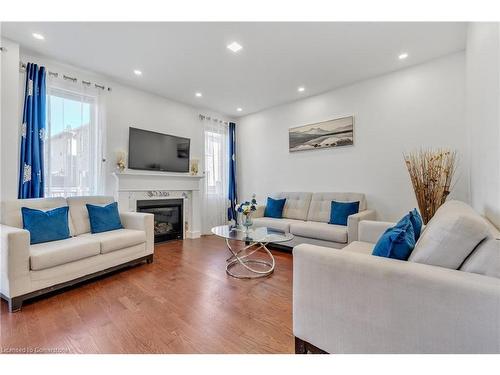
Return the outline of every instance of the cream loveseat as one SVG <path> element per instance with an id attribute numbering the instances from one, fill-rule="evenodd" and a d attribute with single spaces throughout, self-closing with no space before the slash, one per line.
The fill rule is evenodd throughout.
<path id="1" fill-rule="evenodd" d="M 280 243 L 280 245 L 291 247 L 304 243 L 336 248 L 341 248 L 358 238 L 358 223 L 362 220 L 375 220 L 375 211 L 366 209 L 366 200 L 364 194 L 358 193 L 337 193 L 333 192 L 325 193 L 295 192 L 271 194 L 271 198 L 278 199 L 286 198 L 282 219 L 264 217 L 265 206 L 259 206 L 253 216 L 254 225 L 258 227 L 265 226 L 272 229 L 293 233 L 294 237 L 291 241 Z M 359 213 L 349 216 L 347 226 L 328 224 L 330 217 L 331 205 L 332 201 L 348 202 L 359 201 Z"/>
<path id="2" fill-rule="evenodd" d="M 463 202 L 451 201 L 444 204 L 425 228 L 408 261 L 371 256 L 374 245 L 382 233 L 394 223 L 364 221 L 359 224 L 359 241 L 353 242 L 341 251 L 308 245 L 294 247 L 293 296 L 293 331 L 296 338 L 296 353 L 321 350 L 331 353 L 500 353 L 500 243 L 498 230 Z"/>
<path id="3" fill-rule="evenodd" d="M 90 226 L 86 204 L 103 205 L 113 202 L 113 197 L 97 196 L 88 197 L 26 199 L 2 203 L 2 223 L 0 227 L 1 240 L 0 244 L 1 260 L 0 269 L 1 297 L 7 301 L 11 312 L 20 309 L 24 300 L 115 270 L 122 267 L 146 261 L 152 263 L 154 248 L 153 215 L 142 213 L 120 213 L 120 218 L 124 229 L 94 234 L 90 234 Z M 69 225 L 71 238 L 67 239 L 30 245 L 30 233 L 23 229 L 21 207 L 47 210 L 69 205 Z"/>

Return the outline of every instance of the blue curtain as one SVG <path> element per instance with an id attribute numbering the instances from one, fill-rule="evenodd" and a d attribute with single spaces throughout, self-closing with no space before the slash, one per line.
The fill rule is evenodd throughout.
<path id="1" fill-rule="evenodd" d="M 230 206 L 228 209 L 228 220 L 233 220 L 237 221 L 237 214 L 236 210 L 237 198 L 236 173 L 236 142 L 235 127 L 235 123 L 230 122 L 229 125 L 229 191 L 228 195 L 230 202 Z"/>
<path id="2" fill-rule="evenodd" d="M 46 71 L 44 67 L 40 67 L 36 64 L 28 63 L 26 69 L 25 97 L 24 102 L 20 156 L 19 187 L 18 198 L 38 198 L 44 196 L 44 180 L 43 169 L 44 142 L 46 123 Z"/>

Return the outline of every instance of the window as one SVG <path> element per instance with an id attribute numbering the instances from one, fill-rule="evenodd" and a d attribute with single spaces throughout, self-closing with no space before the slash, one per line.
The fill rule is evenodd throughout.
<path id="1" fill-rule="evenodd" d="M 205 134 L 205 149 L 206 179 L 207 193 L 212 194 L 218 194 L 222 187 L 223 179 L 223 172 L 224 164 L 221 159 L 223 157 L 222 153 L 223 143 L 223 136 L 222 134 L 206 131 Z"/>
<path id="2" fill-rule="evenodd" d="M 47 97 L 47 123 L 44 161 L 45 177 L 45 197 L 61 197 L 98 194 L 100 190 L 100 173 L 102 156 L 101 149 L 101 140 L 97 112 L 97 98 L 89 95 L 85 95 L 59 88 L 49 87 Z"/>
<path id="3" fill-rule="evenodd" d="M 229 205 L 228 194 L 229 155 L 228 154 L 228 124 L 210 119 L 207 119 L 203 122 L 204 126 L 204 136 L 205 150 L 204 154 L 205 168 L 205 186 L 204 209 L 205 214 L 203 220 L 204 232 L 209 233 L 211 228 L 218 225 L 222 225 L 227 223 L 227 209 Z"/>

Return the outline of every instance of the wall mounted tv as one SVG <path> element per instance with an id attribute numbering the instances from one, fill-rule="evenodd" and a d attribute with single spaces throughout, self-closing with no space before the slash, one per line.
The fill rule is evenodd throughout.
<path id="1" fill-rule="evenodd" d="M 190 139 L 131 127 L 129 129 L 129 148 L 128 167 L 131 169 L 150 170 L 176 172 L 189 172 Z"/>

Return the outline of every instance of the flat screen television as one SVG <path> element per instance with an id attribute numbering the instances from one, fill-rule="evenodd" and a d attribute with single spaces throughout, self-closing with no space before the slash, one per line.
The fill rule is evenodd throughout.
<path id="1" fill-rule="evenodd" d="M 131 169 L 150 170 L 176 172 L 189 172 L 190 139 L 131 127 L 129 129 L 129 146 L 128 167 Z"/>

